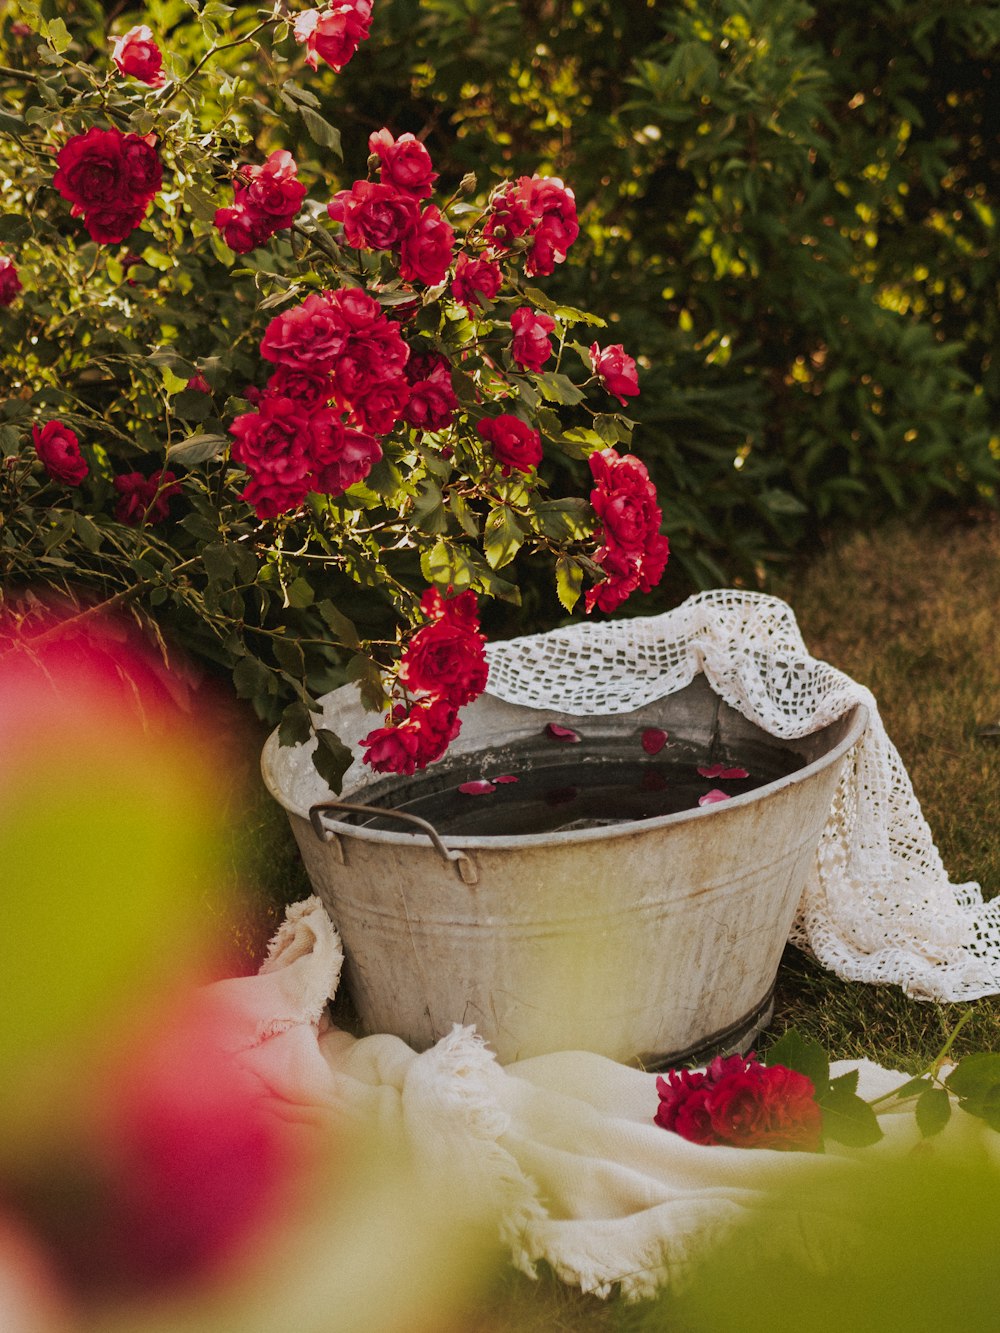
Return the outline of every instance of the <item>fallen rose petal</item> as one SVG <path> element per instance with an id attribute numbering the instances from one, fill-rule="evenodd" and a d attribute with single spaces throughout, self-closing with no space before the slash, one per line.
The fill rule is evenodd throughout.
<path id="1" fill-rule="evenodd" d="M 700 797 L 698 801 L 699 806 L 703 806 L 720 802 L 730 799 L 729 795 L 718 789 L 713 789 Z"/>
<path id="2" fill-rule="evenodd" d="M 490 794 L 496 790 L 493 783 L 484 779 L 474 780 L 459 785 L 458 790 L 461 794 L 472 795 Z"/>
<path id="3" fill-rule="evenodd" d="M 563 742 L 574 743 L 580 742 L 581 738 L 577 732 L 570 728 L 553 723 L 548 723 L 545 729 L 547 735 L 552 739 L 558 740 Z"/>
<path id="4" fill-rule="evenodd" d="M 748 771 L 741 767 L 727 767 L 720 762 L 709 766 L 698 766 L 697 771 L 700 776 L 708 778 L 744 779 L 749 776 Z"/>
<path id="5" fill-rule="evenodd" d="M 492 779 L 492 782 L 496 784 L 504 784 L 515 783 L 519 781 L 518 777 L 514 775 L 501 775 Z"/>
<path id="6" fill-rule="evenodd" d="M 647 754 L 654 755 L 662 749 L 668 738 L 668 733 L 658 728 L 649 728 L 643 731 L 641 739 L 642 748 Z"/>

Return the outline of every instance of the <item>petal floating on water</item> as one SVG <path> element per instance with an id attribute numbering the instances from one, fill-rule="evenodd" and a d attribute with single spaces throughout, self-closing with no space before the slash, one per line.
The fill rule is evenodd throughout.
<path id="1" fill-rule="evenodd" d="M 642 732 L 641 740 L 642 748 L 647 754 L 654 755 L 662 749 L 668 738 L 668 733 L 658 728 L 648 728 Z"/>
<path id="2" fill-rule="evenodd" d="M 700 797 L 698 801 L 699 806 L 703 806 L 721 802 L 730 799 L 728 794 L 718 789 L 712 789 Z"/>
<path id="3" fill-rule="evenodd" d="M 461 793 L 467 795 L 476 795 L 489 794 L 495 791 L 496 789 L 493 783 L 484 779 L 473 780 L 459 785 L 458 790 Z"/>
<path id="4" fill-rule="evenodd" d="M 508 774 L 506 775 L 496 776 L 491 781 L 496 784 L 507 784 L 519 782 L 519 778 L 515 775 Z"/>
<path id="5" fill-rule="evenodd" d="M 551 722 L 546 725 L 545 730 L 546 734 L 552 739 L 564 742 L 573 743 L 577 743 L 581 741 L 580 735 L 573 729 Z"/>

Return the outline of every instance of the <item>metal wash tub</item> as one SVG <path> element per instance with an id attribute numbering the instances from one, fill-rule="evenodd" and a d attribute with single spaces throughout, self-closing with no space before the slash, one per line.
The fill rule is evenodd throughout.
<path id="1" fill-rule="evenodd" d="M 266 786 L 287 812 L 312 883 L 343 936 L 346 984 L 365 1030 L 394 1033 L 423 1050 L 458 1023 L 473 1024 L 504 1063 L 560 1049 L 586 1049 L 623 1061 L 658 1066 L 704 1050 L 744 1048 L 770 1019 L 777 966 L 846 760 L 866 729 L 867 712 L 860 704 L 832 724 L 799 740 L 777 741 L 721 701 L 699 675 L 688 687 L 627 714 L 584 719 L 507 704 L 486 694 L 463 712 L 462 731 L 445 758 L 427 772 L 501 771 L 519 745 L 554 721 L 606 740 L 654 727 L 668 731 L 671 744 L 709 761 L 721 755 L 739 758 L 763 744 L 788 750 L 799 770 L 723 803 L 605 827 L 524 835 L 444 837 L 389 815 L 399 830 L 356 825 L 357 814 L 339 808 L 310 764 L 308 747 L 280 747 L 274 733 L 263 750 L 262 768 Z M 356 759 L 345 780 L 341 801 L 350 805 L 403 801 L 414 782 L 372 773 Z M 362 737 L 375 723 L 350 685 L 325 697 L 325 723 L 347 740 Z"/>

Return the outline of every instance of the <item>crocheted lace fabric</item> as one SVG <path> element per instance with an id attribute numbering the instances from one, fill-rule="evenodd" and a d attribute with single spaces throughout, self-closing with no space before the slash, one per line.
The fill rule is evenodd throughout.
<path id="1" fill-rule="evenodd" d="M 511 703 L 581 715 L 621 714 L 677 691 L 702 671 L 717 695 L 776 738 L 795 738 L 818 730 L 861 702 L 869 709 L 869 729 L 846 763 L 790 939 L 808 950 L 825 966 L 845 979 L 899 984 L 913 998 L 946 1002 L 1000 993 L 1000 897 L 985 905 L 977 883 L 951 884 L 900 757 L 887 736 L 872 694 L 839 670 L 809 655 L 791 609 L 777 598 L 740 590 L 717 590 L 697 595 L 663 616 L 584 624 L 489 645 L 489 693 Z"/>

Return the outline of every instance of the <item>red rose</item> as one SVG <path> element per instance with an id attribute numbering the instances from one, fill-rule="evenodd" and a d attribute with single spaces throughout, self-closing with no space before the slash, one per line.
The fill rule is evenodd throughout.
<path id="1" fill-rule="evenodd" d="M 112 129 L 107 131 L 93 126 L 86 133 L 72 137 L 58 153 L 53 185 L 71 203 L 73 216 L 82 216 L 91 238 L 100 243 L 122 241 L 142 220 L 161 183 L 162 169 L 155 147 L 146 138 Z"/>
<path id="2" fill-rule="evenodd" d="M 346 344 L 349 331 L 341 308 L 331 298 L 331 293 L 312 293 L 299 305 L 276 316 L 267 327 L 260 347 L 261 355 L 270 361 L 319 374 L 326 374 Z"/>
<path id="3" fill-rule="evenodd" d="M 397 326 L 381 314 L 363 333 L 350 335 L 331 368 L 338 392 L 350 402 L 365 397 L 389 382 L 403 379 L 405 366 L 410 354 L 408 345 L 403 339 Z"/>
<path id="4" fill-rule="evenodd" d="M 662 516 L 655 490 L 641 461 L 630 455 L 621 458 L 613 448 L 590 455 L 589 463 L 596 485 L 589 498 L 602 524 L 597 537 L 602 543 L 593 556 L 609 575 L 585 594 L 586 611 L 590 612 L 595 605 L 605 612 L 615 611 L 636 589 L 647 593 L 660 581 L 669 553 L 669 542 L 659 531 Z"/>
<path id="5" fill-rule="evenodd" d="M 286 365 L 280 365 L 268 379 L 267 393 L 276 397 L 288 397 L 310 412 L 327 404 L 333 396 L 335 387 L 331 378 L 325 375 L 318 375 L 307 369 L 301 369 Z"/>
<path id="6" fill-rule="evenodd" d="M 752 1055 L 746 1058 L 736 1056 L 714 1061 L 705 1072 L 669 1071 L 666 1078 L 656 1079 L 660 1102 L 654 1122 L 696 1143 L 789 1150 L 817 1151 L 822 1141 L 822 1115 L 811 1079 L 782 1066 L 764 1066 Z"/>
<path id="7" fill-rule="evenodd" d="M 431 380 L 423 380 L 413 385 L 403 415 L 407 423 L 418 429 L 428 431 L 440 431 L 452 423 L 459 402 L 449 384 Z"/>
<path id="8" fill-rule="evenodd" d="M 348 0 L 344 3 L 335 3 L 324 10 L 310 10 L 296 16 L 294 27 L 295 41 L 306 46 L 306 63 L 316 71 L 320 58 L 338 72 L 353 58 L 360 44 L 369 34 L 372 6 L 370 0 Z"/>
<path id="9" fill-rule="evenodd" d="M 138 471 L 113 477 L 113 486 L 120 496 L 115 509 L 115 516 L 118 521 L 136 527 L 159 522 L 169 516 L 169 500 L 182 489 L 171 471 L 157 471 L 147 478 Z"/>
<path id="10" fill-rule="evenodd" d="M 483 306 L 495 297 L 502 284 L 502 273 L 497 263 L 491 260 L 471 258 L 464 253 L 459 255 L 456 265 L 455 276 L 451 285 L 451 291 L 456 301 L 462 305 L 471 313 L 474 306 Z"/>
<path id="11" fill-rule="evenodd" d="M 380 159 L 380 179 L 382 183 L 419 199 L 430 195 L 437 175 L 433 170 L 428 149 L 411 133 L 405 133 L 396 140 L 386 127 L 369 136 L 369 151 Z"/>
<path id="12" fill-rule="evenodd" d="M 564 261 L 568 250 L 578 235 L 579 229 L 573 192 L 556 177 L 536 177 L 521 177 L 515 182 L 507 182 L 496 190 L 491 199 L 484 234 L 496 250 L 508 250 L 512 240 L 527 235 L 531 237 L 531 243 L 525 253 L 525 273 L 529 276 L 551 274 L 555 263 Z"/>
<path id="13" fill-rule="evenodd" d="M 421 600 L 421 611 L 431 621 L 443 620 L 462 627 L 471 632 L 478 632 L 479 628 L 478 605 L 475 593 L 469 590 L 456 595 L 442 593 L 437 587 L 430 587 L 424 593 Z"/>
<path id="14" fill-rule="evenodd" d="M 363 758 L 375 771 L 400 773 L 409 776 L 442 756 L 460 729 L 456 707 L 440 696 L 416 700 L 408 713 L 386 726 L 376 729 L 359 743 L 369 751 Z"/>
<path id="15" fill-rule="evenodd" d="M 293 513 L 303 504 L 311 488 L 304 479 L 286 483 L 269 473 L 263 472 L 253 475 L 239 497 L 252 506 L 259 519 L 270 519 L 286 513 Z"/>
<path id="16" fill-rule="evenodd" d="M 612 345 L 602 350 L 596 342 L 589 349 L 593 371 L 601 380 L 608 392 L 616 396 L 624 406 L 628 397 L 639 395 L 639 388 L 635 361 L 625 353 L 622 345 Z"/>
<path id="17" fill-rule="evenodd" d="M 387 434 L 403 416 L 411 396 L 411 389 L 404 379 L 395 378 L 376 385 L 369 393 L 352 401 L 352 416 L 362 429 L 381 435 Z"/>
<path id="18" fill-rule="evenodd" d="M 418 281 L 430 287 L 437 285 L 445 279 L 451 263 L 454 231 L 435 205 L 429 205 L 420 214 L 416 224 L 402 239 L 400 258 L 400 275 L 406 281 Z"/>
<path id="19" fill-rule="evenodd" d="M 89 468 L 81 453 L 78 438 L 71 429 L 58 420 L 51 420 L 42 427 L 34 426 L 32 432 L 35 451 L 50 476 L 54 479 L 78 486 L 88 474 Z"/>
<path id="20" fill-rule="evenodd" d="M 538 372 L 553 353 L 549 335 L 556 328 L 553 317 L 535 311 L 528 307 L 520 307 L 510 316 L 513 335 L 511 354 L 514 361 L 521 369 Z"/>
<path id="21" fill-rule="evenodd" d="M 112 58 L 120 74 L 133 77 L 153 88 L 162 87 L 166 79 L 161 69 L 162 57 L 149 26 L 141 25 L 132 28 L 123 36 L 115 40 L 112 52 Z"/>
<path id="22" fill-rule="evenodd" d="M 513 470 L 527 472 L 539 464 L 543 456 L 540 433 L 512 414 L 502 414 L 497 417 L 481 421 L 477 427 L 478 435 L 491 444 L 493 457 L 500 463 L 505 477 Z"/>
<path id="23" fill-rule="evenodd" d="M 235 253 L 244 254 L 263 244 L 278 231 L 291 226 L 306 194 L 306 188 L 297 179 L 297 165 L 291 154 L 283 149 L 271 153 L 264 164 L 243 167 L 234 190 L 235 205 L 216 210 L 214 224 L 222 233 L 225 242 Z"/>
<path id="24" fill-rule="evenodd" d="M 484 637 L 448 619 L 438 619 L 419 629 L 410 641 L 402 657 L 398 675 L 400 681 L 410 690 L 438 695 L 457 707 L 470 702 L 485 690 L 488 673 L 483 647 Z"/>
<path id="25" fill-rule="evenodd" d="M 657 503 L 656 491 L 641 460 L 633 455 L 608 459 L 607 454 L 615 451 L 602 451 L 593 455 L 592 471 L 597 485 L 591 496 L 591 502 L 602 523 L 605 538 L 626 552 L 643 551 L 651 535 L 659 530 L 662 514 Z"/>
<path id="26" fill-rule="evenodd" d="M 226 245 L 237 254 L 246 254 L 263 244 L 268 234 L 262 234 L 260 222 L 242 206 L 235 205 L 216 209 L 213 221 L 214 225 L 222 234 L 222 238 Z"/>
<path id="27" fill-rule="evenodd" d="M 375 729 L 359 742 L 367 751 L 363 760 L 378 772 L 388 772 L 412 776 L 417 768 L 417 756 L 420 745 L 420 735 L 418 727 L 410 727 L 404 724 L 392 724 Z"/>
<path id="28" fill-rule="evenodd" d="M 323 494 L 338 495 L 367 476 L 372 467 L 382 456 L 381 446 L 371 434 L 345 426 L 333 410 L 323 410 L 316 414 L 310 422 L 310 458 L 312 469 L 311 488 Z"/>
<path id="29" fill-rule="evenodd" d="M 11 305 L 22 288 L 16 267 L 9 257 L 0 254 L 0 307 L 7 307 Z"/>
<path id="30" fill-rule="evenodd" d="M 404 410 L 404 419 L 417 429 L 432 431 L 440 430 L 451 424 L 459 403 L 452 389 L 451 366 L 448 358 L 439 353 L 411 354 L 405 369 L 406 376 L 411 386 L 411 394 Z"/>
<path id="31" fill-rule="evenodd" d="M 232 450 L 233 459 L 243 463 L 253 474 L 265 474 L 284 487 L 302 486 L 306 481 L 312 466 L 307 452 L 312 418 L 304 406 L 290 398 L 265 394 L 257 411 L 238 415 L 228 428 L 236 441 Z"/>
<path id="32" fill-rule="evenodd" d="M 387 184 L 380 184 L 361 180 L 355 182 L 350 191 L 339 191 L 327 206 L 328 216 L 344 225 L 344 240 L 355 249 L 393 249 L 417 225 L 419 214 L 418 206 L 412 197 Z"/>
<path id="33" fill-rule="evenodd" d="M 276 150 L 269 155 L 264 164 L 244 167 L 240 173 L 246 184 L 237 187 L 237 199 L 253 212 L 271 218 L 276 229 L 287 226 L 298 212 L 306 193 L 306 187 L 297 180 L 297 164 L 291 154 L 285 150 Z"/>

